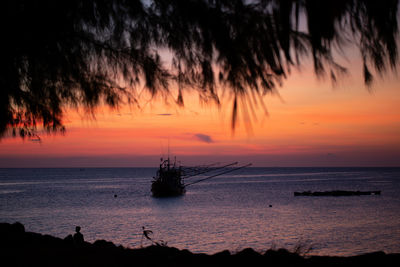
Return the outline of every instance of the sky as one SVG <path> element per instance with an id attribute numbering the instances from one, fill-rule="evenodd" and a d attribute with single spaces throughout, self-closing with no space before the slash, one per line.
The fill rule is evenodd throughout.
<path id="1" fill-rule="evenodd" d="M 118 110 L 110 110 L 105 107 L 98 107 L 95 119 L 91 119 L 84 110 L 68 110 L 64 122 L 67 130 L 64 135 L 54 135 L 40 134 L 41 142 L 34 140 L 8 137 L 0 140 L 0 167 L 157 167 L 161 157 L 174 156 L 184 165 L 196 165 L 217 162 L 238 161 L 260 167 L 371 166 L 400 166 L 400 79 L 396 74 L 390 73 L 382 78 L 377 76 L 374 86 L 369 89 L 364 86 L 361 71 L 361 63 L 356 56 L 351 55 L 342 61 L 349 70 L 349 75 L 341 78 L 336 87 L 328 80 L 320 80 L 316 78 L 311 67 L 307 63 L 299 70 L 294 70 L 282 86 L 278 88 L 279 95 L 266 95 L 264 101 L 268 111 L 267 116 L 261 108 L 255 108 L 256 117 L 248 127 L 241 116 L 234 132 L 231 128 L 232 101 L 224 97 L 220 108 L 211 103 L 199 103 L 196 93 L 184 92 L 185 108 L 179 108 L 171 102 L 168 106 L 159 98 L 148 102 L 142 101 L 141 108 L 127 106 L 123 106 Z"/>

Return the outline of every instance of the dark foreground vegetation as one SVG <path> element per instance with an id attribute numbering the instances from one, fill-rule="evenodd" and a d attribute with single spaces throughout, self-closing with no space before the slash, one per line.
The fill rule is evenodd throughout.
<path id="1" fill-rule="evenodd" d="M 145 0 L 61 0 L 55 1 L 3 0 L 0 5 L 1 9 L 0 76 L 0 139 L 8 134 L 40 138 L 36 133 L 64 131 L 65 113 L 70 108 L 82 108 L 86 115 L 93 114 L 104 105 L 114 108 L 130 103 L 133 107 L 147 105 L 149 96 L 163 96 L 166 101 L 183 106 L 186 93 L 197 92 L 202 102 L 213 102 L 218 105 L 227 101 L 232 107 L 232 129 L 240 118 L 248 127 L 257 108 L 267 115 L 263 96 L 276 91 L 295 69 L 311 63 L 318 78 L 329 77 L 334 84 L 347 74 L 347 67 L 339 63 L 350 60 L 344 55 L 347 49 L 353 54 L 359 53 L 365 86 L 371 86 L 375 76 L 395 71 L 399 64 L 398 49 L 398 12 L 399 0 L 370 1 L 362 0 L 250 0 L 197 0 L 185 1 Z M 348 62 L 353 67 L 359 65 Z"/>
<path id="2" fill-rule="evenodd" d="M 19 223 L 10 224 L 6 223 L 0 223 L 0 246 L 2 257 L 2 266 L 400 266 L 400 254 L 386 254 L 382 252 L 378 252 L 349 257 L 312 256 L 306 257 L 283 249 L 275 250 L 269 250 L 264 253 L 260 253 L 248 248 L 234 254 L 226 250 L 212 255 L 191 253 L 187 250 L 180 250 L 172 247 L 160 246 L 153 246 L 137 249 L 128 249 L 103 240 L 97 240 L 93 244 L 85 242 L 78 244 L 73 240 L 72 236 L 63 239 L 31 232 L 26 232 L 23 225 Z"/>

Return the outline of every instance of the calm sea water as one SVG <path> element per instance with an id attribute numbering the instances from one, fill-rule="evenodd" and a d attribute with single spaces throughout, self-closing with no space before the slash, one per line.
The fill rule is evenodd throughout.
<path id="1" fill-rule="evenodd" d="M 168 245 L 197 252 L 213 253 L 226 249 L 235 251 L 248 247 L 261 251 L 274 247 L 292 249 L 298 245 L 312 248 L 311 255 L 352 255 L 381 250 L 389 253 L 400 252 L 400 168 L 248 168 L 187 187 L 187 194 L 181 197 L 161 199 L 151 198 L 150 184 L 156 168 L 101 168 L 72 169 L 0 169 L 0 222 L 22 222 L 27 230 L 57 236 L 62 238 L 73 233 L 76 225 L 81 226 L 85 239 L 91 242 L 101 238 L 132 248 L 141 246 L 142 226 L 154 231 L 153 239 L 164 240 Z M 382 196 L 326 197 L 293 197 L 293 191 L 316 191 L 333 190 L 382 190 Z"/>

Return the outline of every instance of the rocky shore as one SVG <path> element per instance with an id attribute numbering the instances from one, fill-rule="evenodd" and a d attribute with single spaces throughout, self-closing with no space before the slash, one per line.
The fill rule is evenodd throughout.
<path id="1" fill-rule="evenodd" d="M 152 246 L 136 249 L 125 248 L 104 240 L 98 240 L 93 243 L 76 243 L 71 235 L 64 239 L 38 233 L 26 232 L 24 226 L 19 223 L 10 224 L 6 223 L 0 223 L 0 245 L 2 266 L 167 266 L 281 266 L 390 266 L 400 266 L 400 254 L 387 254 L 383 252 L 377 252 L 348 257 L 318 256 L 311 256 L 305 257 L 285 249 L 271 250 L 261 253 L 249 248 L 233 254 L 226 250 L 212 255 L 195 253 L 185 250 L 164 246 Z"/>

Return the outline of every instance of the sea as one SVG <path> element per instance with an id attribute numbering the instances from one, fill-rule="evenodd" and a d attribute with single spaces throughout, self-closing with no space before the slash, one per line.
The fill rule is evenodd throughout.
<path id="1" fill-rule="evenodd" d="M 134 248 L 151 245 L 151 241 L 143 237 L 143 228 L 152 231 L 151 237 L 153 241 L 193 252 L 212 254 L 226 249 L 234 253 L 249 247 L 259 252 L 282 248 L 311 255 L 351 256 L 377 251 L 389 253 L 400 253 L 400 168 L 261 168 L 249 167 L 188 186 L 186 194 L 180 197 L 162 198 L 152 198 L 150 188 L 157 168 L 48 168 L 0 169 L 0 222 L 22 222 L 26 230 L 63 238 L 75 232 L 75 226 L 80 226 L 86 242 L 103 239 L 125 247 Z M 328 191 L 332 190 L 371 191 L 380 190 L 382 195 L 348 196 L 339 197 L 327 196 L 294 196 L 294 191 Z M 187 184 L 208 177 L 203 174 L 186 179 Z"/>

